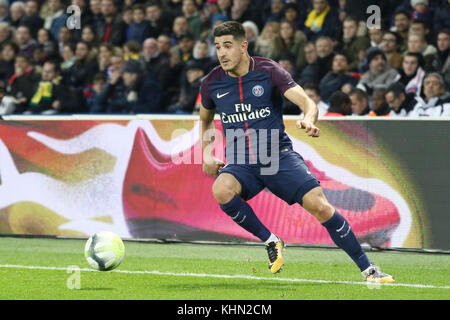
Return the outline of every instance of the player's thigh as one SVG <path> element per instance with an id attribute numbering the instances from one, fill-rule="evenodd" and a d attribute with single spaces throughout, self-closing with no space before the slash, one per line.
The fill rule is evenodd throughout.
<path id="1" fill-rule="evenodd" d="M 305 194 L 302 199 L 302 204 L 303 208 L 313 215 L 321 224 L 329 220 L 333 215 L 335 210 L 331 204 L 329 203 L 324 194 L 322 188 L 319 186 L 312 189 Z"/>

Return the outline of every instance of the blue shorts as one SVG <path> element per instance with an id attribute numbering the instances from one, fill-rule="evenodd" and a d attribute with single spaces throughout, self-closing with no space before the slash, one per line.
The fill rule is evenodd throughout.
<path id="1" fill-rule="evenodd" d="M 251 199 L 266 187 L 275 195 L 285 201 L 289 204 L 298 203 L 302 206 L 302 199 L 304 195 L 312 189 L 320 186 L 320 183 L 307 166 L 302 156 L 290 149 L 280 152 L 279 169 L 274 175 L 261 175 L 261 166 L 256 165 L 238 164 L 227 164 L 218 174 L 227 173 L 232 174 L 240 183 L 242 187 L 241 197 L 246 201 Z"/>

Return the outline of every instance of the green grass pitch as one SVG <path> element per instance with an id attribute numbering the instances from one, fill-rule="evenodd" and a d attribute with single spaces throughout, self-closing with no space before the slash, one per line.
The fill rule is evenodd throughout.
<path id="1" fill-rule="evenodd" d="M 273 275 L 268 271 L 266 251 L 263 246 L 179 244 L 168 244 L 133 242 L 125 242 L 125 258 L 119 268 L 110 272 L 91 271 L 84 257 L 85 240 L 73 240 L 30 238 L 14 238 L 2 237 L 0 241 L 0 299 L 103 299 L 200 300 L 206 299 L 221 300 L 250 300 L 349 299 L 450 299 L 450 255 L 389 252 L 368 252 L 369 258 L 386 272 L 395 276 L 397 282 L 393 285 L 369 286 L 363 282 L 359 270 L 341 250 L 289 247 L 284 251 L 285 265 L 281 273 Z M 67 271 L 69 266 L 77 266 L 81 269 L 80 273 Z"/>

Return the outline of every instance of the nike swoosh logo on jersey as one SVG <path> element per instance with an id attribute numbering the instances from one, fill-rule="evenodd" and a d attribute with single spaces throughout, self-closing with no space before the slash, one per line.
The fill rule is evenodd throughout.
<path id="1" fill-rule="evenodd" d="M 227 93 L 221 94 L 217 93 L 217 99 L 219 99 L 227 95 L 228 93 L 229 95 L 229 92 L 225 92 Z"/>

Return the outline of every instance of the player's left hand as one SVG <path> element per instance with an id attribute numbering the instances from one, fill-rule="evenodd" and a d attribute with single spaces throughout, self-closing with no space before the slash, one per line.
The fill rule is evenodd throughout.
<path id="1" fill-rule="evenodd" d="M 314 137 L 319 137 L 320 135 L 320 129 L 314 125 L 315 124 L 310 121 L 306 120 L 298 120 L 297 123 L 297 128 L 301 129 L 305 129 L 305 131 L 309 136 Z"/>

